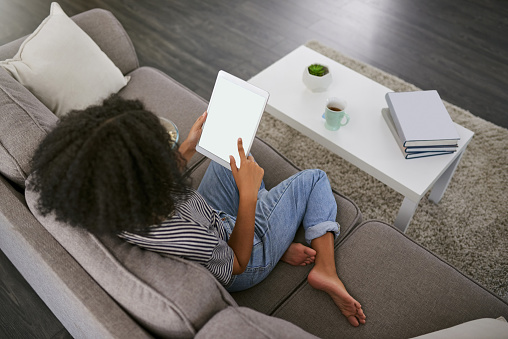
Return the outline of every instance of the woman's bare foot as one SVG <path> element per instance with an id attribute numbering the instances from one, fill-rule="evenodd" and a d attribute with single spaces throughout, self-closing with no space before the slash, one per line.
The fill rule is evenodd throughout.
<path id="1" fill-rule="evenodd" d="M 315 260 L 316 251 L 313 249 L 300 243 L 292 243 L 282 257 L 281 260 L 291 265 L 296 266 L 304 266 L 313 263 Z"/>
<path id="2" fill-rule="evenodd" d="M 339 308 L 343 314 L 354 327 L 359 326 L 359 324 L 365 324 L 366 320 L 366 317 L 359 302 L 354 299 L 347 291 L 345 287 L 335 272 L 327 272 L 322 270 L 317 266 L 315 266 L 308 275 L 308 282 L 312 287 L 325 292 L 330 295 L 332 299 Z"/>

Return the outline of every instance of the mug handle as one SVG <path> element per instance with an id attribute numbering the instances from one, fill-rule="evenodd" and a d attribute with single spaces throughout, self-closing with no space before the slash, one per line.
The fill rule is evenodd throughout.
<path id="1" fill-rule="evenodd" d="M 344 118 L 345 116 L 346 118 L 346 122 L 344 123 L 342 123 L 343 118 L 342 120 L 341 119 L 340 126 L 344 126 L 347 125 L 350 119 L 349 115 L 346 113 L 345 113 L 343 117 Z"/>

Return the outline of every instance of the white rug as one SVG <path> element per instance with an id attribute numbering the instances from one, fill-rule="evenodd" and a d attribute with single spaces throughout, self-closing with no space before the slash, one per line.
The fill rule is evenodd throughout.
<path id="1" fill-rule="evenodd" d="M 441 202 L 437 205 L 430 202 L 425 196 L 420 203 L 406 234 L 487 288 L 508 301 L 508 130 L 481 119 L 458 107 L 445 102 L 446 107 L 454 121 L 475 132 L 474 136 L 467 149 Z M 267 141 L 301 168 L 319 168 L 325 170 L 329 176 L 332 186 L 356 202 L 363 214 L 365 220 L 377 218 L 392 224 L 404 197 L 350 164 L 290 127 L 265 113 L 258 131 L 258 136 Z M 306 46 L 396 91 L 420 90 L 417 87 L 371 66 L 361 63 L 315 41 L 310 41 Z"/>

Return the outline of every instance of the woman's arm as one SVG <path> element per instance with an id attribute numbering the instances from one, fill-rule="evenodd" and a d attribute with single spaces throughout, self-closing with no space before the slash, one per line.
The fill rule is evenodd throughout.
<path id="1" fill-rule="evenodd" d="M 234 157 L 230 155 L 230 166 L 237 186 L 239 191 L 239 204 L 237 217 L 235 225 L 227 244 L 233 249 L 234 255 L 233 274 L 240 274 L 244 272 L 250 259 L 253 245 L 255 213 L 258 192 L 265 171 L 254 161 L 253 156 L 245 157 L 242 140 L 238 138 L 238 149 L 241 161 L 240 168 L 237 168 Z"/>
<path id="2" fill-rule="evenodd" d="M 203 125 L 206 120 L 207 116 L 206 110 L 196 121 L 193 125 L 186 140 L 183 141 L 178 150 L 184 159 L 187 164 L 196 152 L 196 147 L 199 140 L 201 136 L 202 130 Z M 184 164 L 182 167 L 186 166 Z"/>

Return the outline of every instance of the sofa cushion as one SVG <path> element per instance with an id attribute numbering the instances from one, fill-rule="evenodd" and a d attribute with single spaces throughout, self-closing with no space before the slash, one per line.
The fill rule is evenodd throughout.
<path id="1" fill-rule="evenodd" d="M 11 59 L 0 62 L 1 66 L 10 72 L 13 77 L 26 87 L 53 112 L 58 116 L 62 116 L 74 109 L 83 109 L 93 104 L 99 103 L 111 94 L 117 92 L 126 85 L 127 80 L 121 72 L 89 36 L 72 20 L 65 14 L 57 3 L 52 3 L 50 14 L 30 36 L 24 41 L 16 55 Z"/>
<path id="2" fill-rule="evenodd" d="M 304 331 L 295 325 L 281 319 L 271 317 L 244 307 L 228 307 L 215 315 L 197 334 L 196 339 L 213 339 L 217 338 L 226 339 L 235 339 L 239 338 L 246 339 L 270 338 L 277 339 L 316 339 L 318 338 Z"/>
<path id="3" fill-rule="evenodd" d="M 475 339 L 479 338 L 486 339 L 504 339 L 508 338 L 508 324 L 504 318 L 502 317 L 496 319 L 486 318 L 473 320 L 468 322 L 445 329 L 420 336 L 413 338 L 416 339 L 447 339 L 451 338 L 470 339 Z"/>
<path id="4" fill-rule="evenodd" d="M 27 189 L 25 196 L 29 207 L 37 219 L 111 297 L 117 301 L 125 310 L 145 328 L 158 336 L 176 338 L 191 338 L 214 314 L 227 307 L 236 304 L 233 299 L 211 274 L 202 266 L 176 257 L 164 256 L 129 244 L 113 235 L 96 237 L 88 232 L 56 221 L 52 215 L 42 217 L 36 208 L 37 194 Z"/>
<path id="5" fill-rule="evenodd" d="M 377 221 L 368 221 L 356 227 L 339 245 L 335 253 L 338 274 L 351 295 L 361 303 L 367 317 L 367 323 L 356 328 L 351 326 L 326 293 L 314 289 L 305 282 L 273 315 L 298 324 L 301 328 L 322 338 L 406 338 L 420 335 L 456 325 L 468 320 L 506 316 L 508 312 L 508 305 L 499 298 L 462 274 L 432 253 L 416 243 L 390 225 Z"/>
<path id="6" fill-rule="evenodd" d="M 40 142 L 54 126 L 59 119 L 50 111 L 34 96 L 24 87 L 10 76 L 4 69 L 0 68 L 0 107 L 2 107 L 2 112 L 0 115 L 0 172 L 12 181 L 21 187 L 25 187 L 25 181 L 30 171 L 30 161 L 35 150 Z"/>

